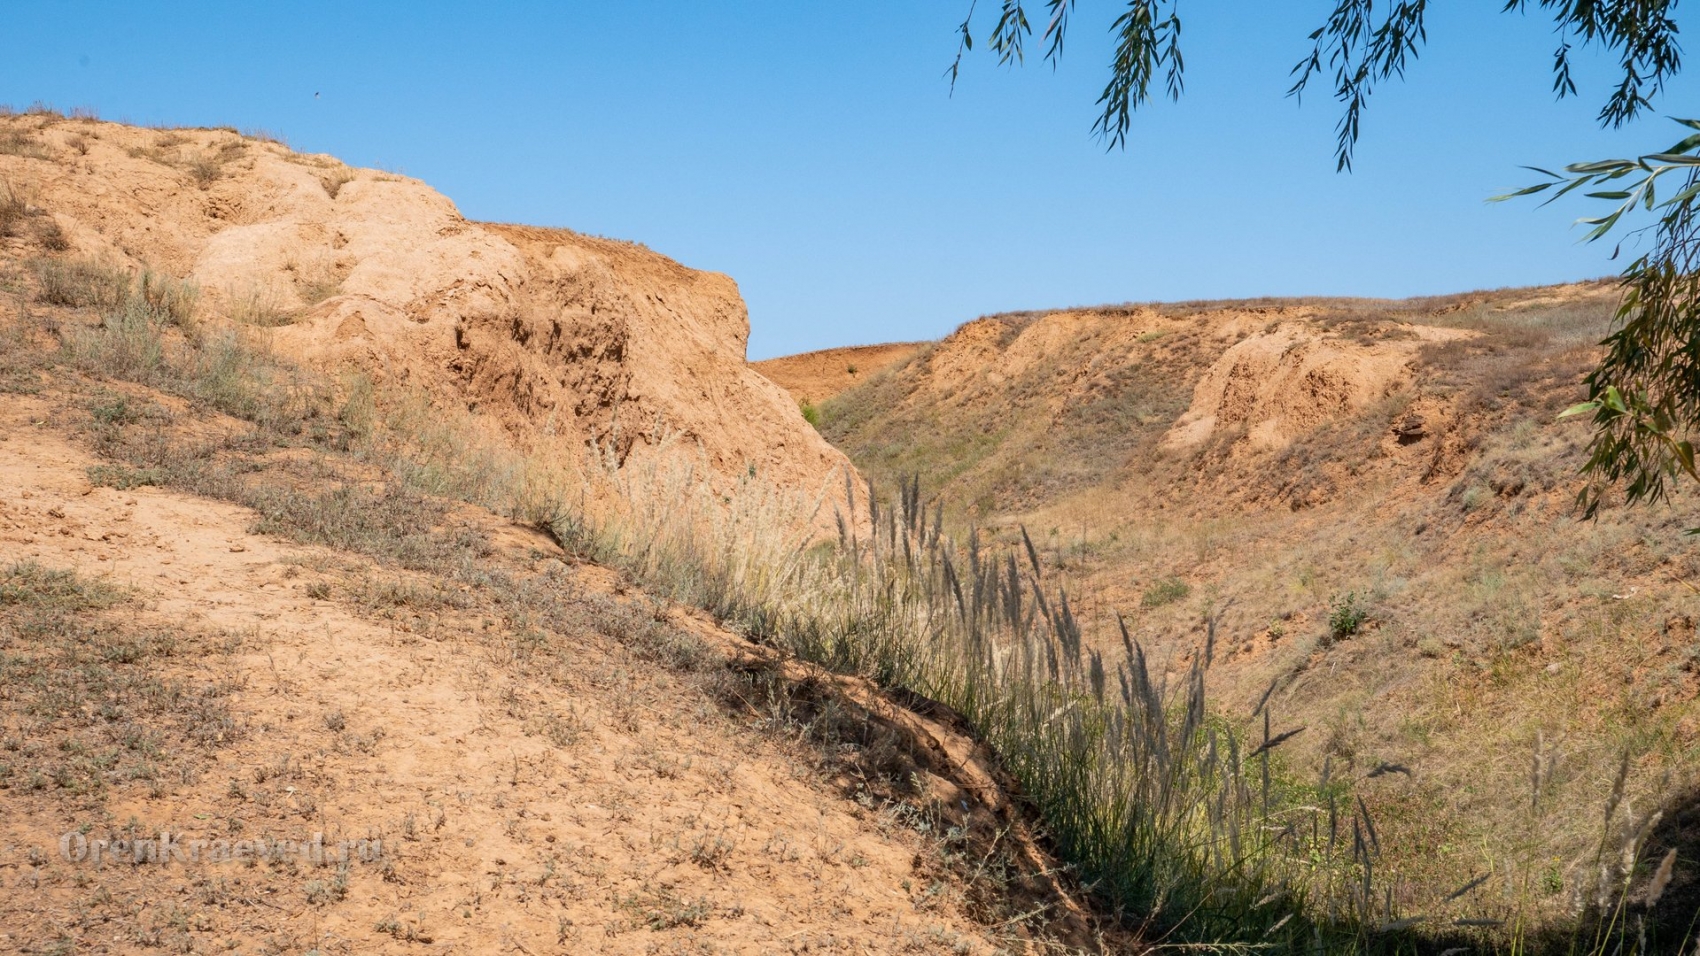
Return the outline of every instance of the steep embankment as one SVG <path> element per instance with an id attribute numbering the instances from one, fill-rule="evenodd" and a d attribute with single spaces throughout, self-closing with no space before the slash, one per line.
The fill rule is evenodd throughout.
<path id="1" fill-rule="evenodd" d="M 748 314 L 734 282 L 727 276 L 688 269 L 639 245 L 551 229 L 470 222 L 425 183 L 221 130 L 156 130 L 37 114 L 0 119 L 0 178 L 22 203 L 45 211 L 30 230 L 51 222 L 58 252 L 189 280 L 199 287 L 202 309 L 275 331 L 277 348 L 317 364 L 361 369 L 385 385 L 411 385 L 441 405 L 475 409 L 521 444 L 540 434 L 566 436 L 614 449 L 619 461 L 645 457 L 664 444 L 704 456 L 715 480 L 724 486 L 754 473 L 776 486 L 812 495 L 842 488 L 844 459 L 802 422 L 786 393 L 745 366 Z"/>
<path id="2" fill-rule="evenodd" d="M 1691 493 L 1671 507 L 1608 510 L 1596 524 L 1578 520 L 1571 508 L 1588 427 L 1556 416 L 1575 400 L 1616 301 L 1608 283 L 1402 301 L 1276 300 L 1082 309 L 981 318 L 821 406 L 821 429 L 877 483 L 919 473 L 922 489 L 1010 544 L 1020 523 L 1068 578 L 1103 647 L 1119 646 L 1109 612 L 1123 614 L 1133 635 L 1178 679 L 1201 645 L 1206 615 L 1220 620 L 1210 681 L 1219 711 L 1238 721 L 1271 710 L 1276 730 L 1306 728 L 1282 748 L 1297 773 L 1349 774 L 1380 814 L 1389 873 L 1420 886 L 1533 853 L 1550 874 L 1534 892 L 1560 909 L 1572 903 L 1620 752 L 1629 751 L 1638 808 L 1669 800 L 1665 821 L 1688 817 L 1700 765 L 1700 647 L 1693 638 L 1700 554 L 1682 530 L 1696 524 Z M 1691 838 L 1672 829 L 1662 839 L 1682 842 L 1678 881 L 1693 880 Z M 1530 812 L 1530 761 L 1542 762 L 1539 816 Z"/>

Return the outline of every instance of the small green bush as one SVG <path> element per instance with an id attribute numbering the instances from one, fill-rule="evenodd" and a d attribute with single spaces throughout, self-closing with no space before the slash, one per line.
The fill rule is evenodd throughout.
<path id="1" fill-rule="evenodd" d="M 123 592 L 103 580 L 86 578 L 72 571 L 49 569 L 30 560 L 0 568 L 0 607 L 15 605 L 49 607 L 65 611 L 108 608 L 123 600 Z"/>
<path id="2" fill-rule="evenodd" d="M 135 421 L 138 416 L 130 406 L 127 396 L 118 395 L 110 397 L 110 400 L 93 405 L 90 410 L 93 418 L 100 424 L 112 426 L 121 426 Z"/>
<path id="3" fill-rule="evenodd" d="M 1355 592 L 1349 592 L 1331 603 L 1328 621 L 1330 637 L 1336 641 L 1357 634 L 1369 617 L 1368 611 Z"/>
<path id="4" fill-rule="evenodd" d="M 818 408 L 806 400 L 800 403 L 800 408 L 802 416 L 810 425 L 818 429 L 820 426 L 820 416 Z"/>
<path id="5" fill-rule="evenodd" d="M 1145 590 L 1141 599 L 1141 606 L 1148 609 L 1163 606 L 1184 599 L 1190 592 L 1190 587 L 1179 578 L 1168 578 L 1158 580 Z"/>

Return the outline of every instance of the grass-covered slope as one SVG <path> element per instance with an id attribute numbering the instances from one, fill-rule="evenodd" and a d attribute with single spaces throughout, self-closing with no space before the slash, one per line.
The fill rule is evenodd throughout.
<path id="1" fill-rule="evenodd" d="M 1678 850 L 1664 903 L 1681 923 L 1694 908 L 1700 849 L 1690 841 L 1692 785 L 1700 774 L 1700 648 L 1694 637 L 1700 557 L 1684 530 L 1700 523 L 1688 493 L 1671 507 L 1607 510 L 1597 522 L 1581 522 L 1571 509 L 1587 426 L 1556 417 L 1576 400 L 1615 302 L 1608 285 L 1590 284 L 1401 301 L 1275 300 L 1082 309 L 984 318 L 821 406 L 821 430 L 878 484 L 918 475 L 923 499 L 936 495 L 954 521 L 1019 549 L 1021 526 L 1076 597 L 1083 621 L 1121 615 L 1158 669 L 1178 681 L 1198 659 L 1200 621 L 1219 621 L 1209 676 L 1211 709 L 1258 735 L 1265 712 L 1296 734 L 1281 748 L 1294 773 L 1348 779 L 1377 816 L 1382 870 L 1414 913 L 1430 912 L 1475 875 L 1491 877 L 1470 892 L 1558 920 L 1584 903 L 1613 792 L 1625 791 L 1606 827 L 1608 843 L 1651 819 L 1648 874 L 1670 849 Z M 1121 644 L 1114 627 L 1102 627 L 1084 641 L 1107 653 Z"/>

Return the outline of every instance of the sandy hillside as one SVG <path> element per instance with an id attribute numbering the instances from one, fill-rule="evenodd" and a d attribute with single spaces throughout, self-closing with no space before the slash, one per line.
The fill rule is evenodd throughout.
<path id="1" fill-rule="evenodd" d="M 1385 864 L 1413 886 L 1436 886 L 1488 865 L 1483 854 L 1544 853 L 1552 874 L 1539 890 L 1558 909 L 1578 880 L 1575 862 L 1600 838 L 1595 820 L 1620 753 L 1631 752 L 1640 808 L 1668 801 L 1664 820 L 1693 819 L 1700 771 L 1700 682 L 1693 622 L 1700 617 L 1694 495 L 1685 491 L 1671 508 L 1610 509 L 1594 524 L 1571 511 L 1588 428 L 1556 416 L 1576 400 L 1616 301 L 1608 283 L 1407 300 L 1272 300 L 1132 306 L 992 316 L 972 322 L 821 406 L 821 430 L 885 488 L 912 474 L 958 518 L 1017 548 L 1023 525 L 1096 625 L 1098 647 L 1117 648 L 1116 613 L 1177 681 L 1200 650 L 1207 615 L 1221 621 L 1210 682 L 1216 708 L 1238 722 L 1268 706 L 1277 727 L 1306 728 L 1285 747 L 1300 776 L 1349 773 L 1385 821 L 1384 845 L 1411 848 Z M 1535 753 L 1566 769 L 1557 825 L 1527 817 L 1527 768 Z M 1669 832 L 1684 848 L 1677 872 L 1693 886 L 1692 837 Z"/>
<path id="2" fill-rule="evenodd" d="M 324 383 L 251 340 L 202 325 L 127 324 L 122 315 L 47 302 L 38 213 L 4 241 L 0 279 L 13 294 L 0 302 L 0 950 L 24 952 L 897 953 L 1114 952 L 1035 837 L 989 754 L 942 708 L 924 717 L 865 684 L 788 661 L 561 549 L 554 539 L 481 509 L 420 493 L 396 474 Z"/>
<path id="3" fill-rule="evenodd" d="M 38 113 L 0 119 L 0 762 L 0 949 L 23 952 L 888 953 L 1118 952 L 1040 842 L 992 757 L 947 709 L 790 661 L 561 548 L 556 510 L 511 521 L 533 489 L 525 449 L 604 448 L 615 481 L 664 454 L 709 464 L 709 485 L 807 493 L 843 486 L 845 460 L 806 425 L 788 395 L 744 364 L 745 312 L 730 278 L 691 271 L 638 246 L 543 229 L 470 223 L 425 185 L 219 130 L 160 132 Z M 501 499 L 501 514 L 465 502 Z"/>
<path id="4" fill-rule="evenodd" d="M 276 330 L 277 347 L 325 367 L 356 367 L 386 385 L 402 384 L 492 418 L 520 443 L 538 434 L 572 436 L 641 460 L 664 442 L 704 458 L 716 480 L 726 485 L 750 475 L 809 496 L 842 488 L 844 459 L 798 417 L 794 401 L 744 363 L 748 315 L 732 278 L 686 268 L 639 245 L 551 229 L 470 222 L 425 183 L 385 172 L 349 168 L 330 156 L 303 154 L 228 130 L 154 130 L 43 114 L 0 118 L 0 180 L 27 206 L 46 212 L 31 229 L 51 228 L 61 253 L 159 271 L 199 286 L 201 309 Z"/>
<path id="5" fill-rule="evenodd" d="M 799 403 L 817 403 L 827 400 L 867 379 L 887 367 L 912 355 L 921 348 L 923 343 L 896 343 L 835 348 L 770 359 L 752 363 L 753 368 L 783 388 Z"/>

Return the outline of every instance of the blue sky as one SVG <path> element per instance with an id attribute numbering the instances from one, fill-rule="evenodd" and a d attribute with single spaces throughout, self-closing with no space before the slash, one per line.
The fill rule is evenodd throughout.
<path id="1" fill-rule="evenodd" d="M 0 61 L 0 102 L 94 108 L 102 117 L 149 124 L 228 125 L 277 131 L 295 147 L 418 176 L 452 197 L 468 217 L 549 225 L 640 241 L 691 266 L 731 273 L 751 306 L 753 358 L 837 345 L 933 338 L 984 312 L 1109 302 L 1301 294 L 1400 296 L 1568 280 L 1614 272 L 1609 247 L 1578 245 L 1580 206 L 1486 205 L 1483 198 L 1530 181 L 1518 164 L 1546 165 L 1663 148 L 1680 136 L 1662 117 L 1611 133 L 1593 124 L 1608 78 L 1603 60 L 1590 59 L 1580 100 L 1554 102 L 1547 70 L 1556 38 L 1541 17 L 1498 14 L 1498 0 L 1433 4 L 1429 48 L 1404 83 L 1385 86 L 1372 100 L 1354 174 L 1332 171 L 1334 107 L 1323 86 L 1301 104 L 1284 96 L 1290 68 L 1330 5 L 1322 0 L 1183 3 L 1187 95 L 1139 115 L 1128 150 L 1108 153 L 1089 134 L 1108 56 L 1113 0 L 1080 0 L 1063 65 L 1000 69 L 988 55 L 971 56 L 952 96 L 944 77 L 967 0 L 457 4 L 13 2 L 0 20 L 13 41 Z M 1700 80 L 1681 79 L 1660 102 L 1665 111 L 1700 113 Z"/>

